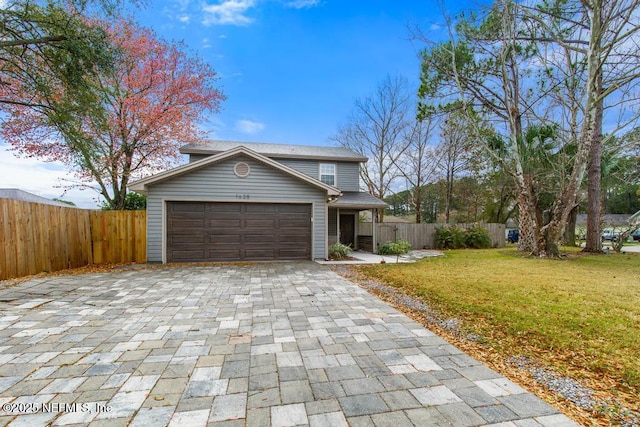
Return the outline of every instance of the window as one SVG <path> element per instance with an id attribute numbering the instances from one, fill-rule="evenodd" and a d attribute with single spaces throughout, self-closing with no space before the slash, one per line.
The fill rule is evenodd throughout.
<path id="1" fill-rule="evenodd" d="M 330 164 L 320 163 L 320 181 L 326 184 L 334 186 L 336 183 L 336 164 Z"/>

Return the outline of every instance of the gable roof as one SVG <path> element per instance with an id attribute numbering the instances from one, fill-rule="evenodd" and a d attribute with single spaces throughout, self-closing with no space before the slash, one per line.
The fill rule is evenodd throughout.
<path id="1" fill-rule="evenodd" d="M 366 162 L 368 159 L 362 155 L 352 150 L 343 147 L 311 146 L 267 143 L 242 142 L 219 140 L 211 140 L 198 143 L 187 144 L 179 149 L 182 154 L 202 154 L 206 155 L 217 154 L 223 152 L 242 146 L 246 147 L 257 153 L 261 154 L 267 157 L 278 158 L 305 159 L 322 160 L 343 161 Z"/>
<path id="2" fill-rule="evenodd" d="M 75 208 L 75 206 L 56 201 L 27 192 L 26 191 L 14 188 L 0 188 L 0 198 L 3 198 L 27 202 L 44 204 L 62 207 Z"/>
<path id="3" fill-rule="evenodd" d="M 133 191 L 145 194 L 148 186 L 162 182 L 170 179 L 202 168 L 239 155 L 245 155 L 259 162 L 272 167 L 300 180 L 325 191 L 331 196 L 337 196 L 341 194 L 340 190 L 311 177 L 251 150 L 243 146 L 239 146 L 227 151 L 190 163 L 186 164 L 170 170 L 130 183 L 128 187 Z"/>
<path id="4" fill-rule="evenodd" d="M 330 207 L 337 208 L 346 208 L 369 209 L 382 209 L 387 208 L 388 204 L 372 195 L 365 192 L 350 192 L 344 191 L 341 196 L 330 203 Z"/>

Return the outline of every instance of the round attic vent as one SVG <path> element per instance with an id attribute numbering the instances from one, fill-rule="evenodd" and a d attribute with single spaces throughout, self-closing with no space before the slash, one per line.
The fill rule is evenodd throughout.
<path id="1" fill-rule="evenodd" d="M 247 177 L 250 173 L 250 169 L 248 164 L 243 162 L 239 162 L 235 164 L 234 168 L 234 172 L 238 177 L 243 178 Z"/>

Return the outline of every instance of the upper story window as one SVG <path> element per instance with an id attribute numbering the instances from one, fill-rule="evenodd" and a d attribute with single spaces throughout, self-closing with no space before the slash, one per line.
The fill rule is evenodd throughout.
<path id="1" fill-rule="evenodd" d="M 336 164 L 322 163 L 320 165 L 320 181 L 326 184 L 334 186 L 336 185 Z"/>

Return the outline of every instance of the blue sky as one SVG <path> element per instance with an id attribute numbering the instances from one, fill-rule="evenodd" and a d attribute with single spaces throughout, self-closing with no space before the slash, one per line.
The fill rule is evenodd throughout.
<path id="1" fill-rule="evenodd" d="M 211 64 L 220 76 L 219 84 L 227 96 L 220 114 L 212 114 L 203 127 L 210 132 L 213 139 L 312 145 L 332 145 L 330 138 L 348 117 L 357 98 L 367 96 L 387 74 L 404 76 L 417 88 L 419 77 L 418 50 L 424 46 L 410 41 L 409 26 L 418 25 L 435 41 L 447 36 L 437 1 L 400 0 L 151 0 L 147 6 L 132 12 L 140 23 L 155 30 L 158 35 L 168 40 L 184 40 L 189 49 Z M 7 149 L 7 145 L 0 143 L 0 187 L 16 187 L 49 198 L 62 196 L 61 179 L 72 178 L 61 165 L 41 163 L 33 159 L 16 159 Z M 96 193 L 72 190 L 63 197 L 82 207 L 92 208 L 96 206 Z"/>

